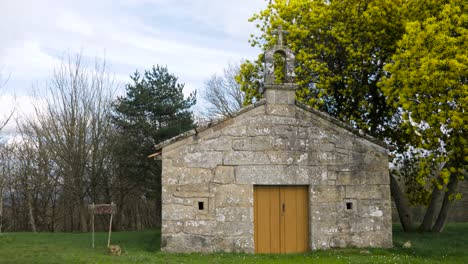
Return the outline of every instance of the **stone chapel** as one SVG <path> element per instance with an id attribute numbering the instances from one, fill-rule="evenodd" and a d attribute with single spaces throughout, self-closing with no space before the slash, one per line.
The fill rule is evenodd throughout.
<path id="1" fill-rule="evenodd" d="M 162 227 L 161 250 L 168 252 L 218 252 L 279 253 L 303 252 L 318 249 L 353 247 L 392 247 L 391 204 L 388 165 L 388 153 L 385 145 L 369 136 L 351 128 L 327 114 L 308 107 L 295 101 L 294 66 L 294 53 L 282 44 L 282 30 L 277 30 L 280 42 L 265 53 L 265 89 L 264 98 L 242 109 L 232 117 L 187 132 L 157 145 L 162 163 Z M 285 79 L 282 84 L 275 81 L 273 59 L 277 53 L 283 56 L 285 61 Z"/>

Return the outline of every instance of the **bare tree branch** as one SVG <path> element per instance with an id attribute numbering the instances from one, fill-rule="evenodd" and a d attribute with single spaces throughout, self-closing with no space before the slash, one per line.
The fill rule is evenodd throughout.
<path id="1" fill-rule="evenodd" d="M 2 119 L 0 119 L 0 133 L 5 126 L 6 126 L 13 116 L 15 110 L 14 108 L 11 112 L 2 117 Z M 10 78 L 11 74 L 7 75 L 9 76 L 3 80 L 1 72 L 0 73 L 0 89 L 4 87 L 7 83 Z"/>
<path id="2" fill-rule="evenodd" d="M 209 118 L 230 117 L 241 108 L 244 98 L 244 94 L 240 89 L 240 85 L 236 82 L 235 77 L 238 73 L 240 68 L 239 64 L 229 64 L 223 71 L 222 75 L 213 74 L 205 83 L 205 89 L 202 95 L 203 99 L 208 103 L 202 114 Z"/>

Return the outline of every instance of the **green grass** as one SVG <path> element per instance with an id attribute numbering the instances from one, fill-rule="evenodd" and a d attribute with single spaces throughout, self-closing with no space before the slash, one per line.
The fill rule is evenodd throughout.
<path id="1" fill-rule="evenodd" d="M 175 254 L 163 253 L 159 251 L 159 231 L 125 232 L 117 232 L 112 234 L 112 243 L 121 245 L 125 253 L 123 256 L 111 256 L 106 253 L 106 233 L 96 233 L 96 249 L 91 249 L 91 233 L 16 233 L 0 234 L 0 263 L 234 263 L 238 264 L 245 263 L 468 263 L 468 223 L 462 224 L 450 224 L 442 234 L 403 233 L 399 227 L 395 226 L 394 231 L 394 249 L 369 249 L 370 253 L 365 253 L 360 249 L 344 249 L 338 250 L 316 251 L 304 254 L 278 255 L 260 255 L 219 253 L 213 254 Z M 411 240 L 414 248 L 408 249 L 400 248 L 406 240 Z"/>

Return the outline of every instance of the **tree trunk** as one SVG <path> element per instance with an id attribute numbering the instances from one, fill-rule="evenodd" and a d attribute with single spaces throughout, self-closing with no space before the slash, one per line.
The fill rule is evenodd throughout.
<path id="1" fill-rule="evenodd" d="M 116 223 L 115 227 L 117 231 L 124 231 L 123 224 L 123 213 L 124 215 L 123 208 L 124 208 L 123 204 L 124 202 L 122 198 L 120 198 L 120 203 L 118 204 L 117 205 L 116 219 Z"/>
<path id="2" fill-rule="evenodd" d="M 392 174 L 391 176 L 390 174 L 390 182 L 391 194 L 395 202 L 399 217 L 402 227 L 405 232 L 408 232 L 412 230 L 412 219 L 408 204 L 403 193 L 400 188 L 397 181 Z"/>
<path id="3" fill-rule="evenodd" d="M 3 215 L 3 183 L 0 187 L 0 235 L 2 232 Z"/>
<path id="4" fill-rule="evenodd" d="M 32 200 L 31 195 L 29 190 L 27 190 L 27 199 L 28 207 L 29 221 L 31 228 L 32 232 L 35 233 L 36 233 L 36 225 L 35 221 L 33 208 L 32 204 Z"/>
<path id="5" fill-rule="evenodd" d="M 135 209 L 136 209 L 136 228 L 138 231 L 142 230 L 142 226 L 141 211 L 141 207 L 138 202 L 137 205 Z"/>
<path id="6" fill-rule="evenodd" d="M 16 219 L 18 219 L 17 214 L 17 209 L 16 211 L 17 206 L 16 205 L 16 201 L 13 190 L 11 184 L 9 189 L 11 204 L 11 216 L 13 220 L 10 226 L 12 226 L 12 230 L 15 230 L 16 232 L 17 224 Z"/>
<path id="7" fill-rule="evenodd" d="M 431 200 L 429 205 L 424 216 L 423 222 L 421 224 L 419 228 L 419 230 L 424 232 L 428 232 L 432 231 L 433 221 L 437 208 L 437 203 L 439 199 L 439 198 L 443 191 L 438 189 L 437 187 L 434 187 L 433 192 L 432 190 Z"/>
<path id="8" fill-rule="evenodd" d="M 51 222 L 51 226 L 50 230 L 51 232 L 55 232 L 56 218 L 56 207 L 57 197 L 55 191 L 53 195 L 52 205 L 52 209 Z"/>
<path id="9" fill-rule="evenodd" d="M 69 208 L 70 211 L 69 216 L 70 220 L 69 225 L 70 223 L 70 228 L 69 232 L 71 232 L 75 231 L 74 218 L 75 218 L 74 213 L 73 207 L 71 205 Z M 70 204 L 72 204 L 71 202 Z M 66 219 L 65 217 L 64 219 Z M 68 224 L 68 221 L 67 222 Z"/>
<path id="10" fill-rule="evenodd" d="M 452 194 L 455 193 L 457 187 L 458 179 L 456 174 L 452 174 L 450 178 L 450 181 L 447 186 L 448 190 L 445 193 L 442 205 L 440 211 L 433 229 L 434 232 L 442 232 L 444 228 L 448 218 L 448 213 L 452 203 L 449 199 Z"/>
<path id="11" fill-rule="evenodd" d="M 80 223 L 81 232 L 87 232 L 87 224 L 88 222 L 86 218 L 86 206 L 84 205 L 80 205 L 79 211 Z"/>

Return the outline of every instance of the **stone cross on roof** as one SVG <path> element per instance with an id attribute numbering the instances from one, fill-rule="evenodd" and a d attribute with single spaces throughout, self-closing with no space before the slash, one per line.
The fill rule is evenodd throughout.
<path id="1" fill-rule="evenodd" d="M 285 30 L 284 31 L 281 24 L 280 26 L 279 24 L 278 29 L 272 30 L 271 34 L 272 33 L 274 35 L 278 35 L 278 45 L 281 46 L 283 45 L 283 34 L 285 35 L 289 34 L 289 31 Z"/>

